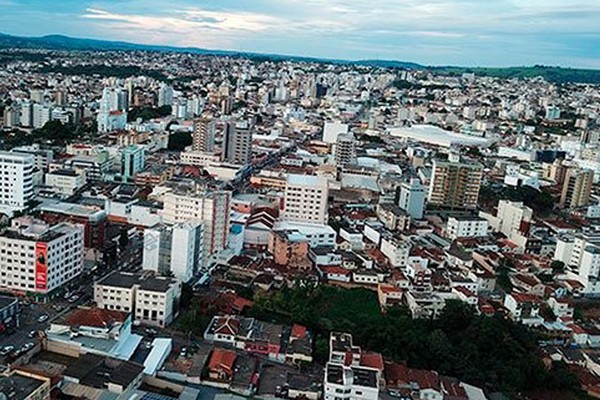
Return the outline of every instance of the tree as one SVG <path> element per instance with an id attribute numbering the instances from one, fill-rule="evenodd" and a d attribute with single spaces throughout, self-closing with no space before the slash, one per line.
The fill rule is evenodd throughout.
<path id="1" fill-rule="evenodd" d="M 128 121 L 136 121 L 138 118 L 144 121 L 155 118 L 163 117 L 171 115 L 172 109 L 171 105 L 165 105 L 157 108 L 151 107 L 140 107 L 132 108 L 128 113 Z"/>
<path id="2" fill-rule="evenodd" d="M 565 263 L 559 260 L 554 260 L 550 265 L 552 269 L 555 274 L 558 273 L 564 272 L 565 268 Z"/>
<path id="3" fill-rule="evenodd" d="M 193 141 L 191 134 L 188 132 L 175 132 L 169 136 L 168 143 L 168 149 L 172 151 L 183 151 L 186 147 L 191 145 Z"/>

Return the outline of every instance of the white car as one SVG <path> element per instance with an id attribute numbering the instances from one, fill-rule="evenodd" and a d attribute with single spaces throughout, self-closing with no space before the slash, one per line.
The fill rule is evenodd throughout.
<path id="1" fill-rule="evenodd" d="M 37 320 L 38 323 L 42 323 L 46 322 L 49 318 L 50 317 L 46 314 L 43 314 L 39 316 Z"/>
<path id="2" fill-rule="evenodd" d="M 2 347 L 0 350 L 0 354 L 1 356 L 5 356 L 12 352 L 14 350 L 14 346 L 10 345 L 9 345 Z"/>
<path id="3" fill-rule="evenodd" d="M 36 345 L 32 342 L 27 342 L 29 343 L 25 343 L 21 348 L 21 352 L 24 353 L 32 349 Z"/>

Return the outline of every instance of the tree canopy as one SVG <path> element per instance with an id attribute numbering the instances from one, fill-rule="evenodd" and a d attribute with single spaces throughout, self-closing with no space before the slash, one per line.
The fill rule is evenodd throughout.
<path id="1" fill-rule="evenodd" d="M 573 380 L 567 376 L 558 381 L 552 380 L 556 372 L 546 370 L 537 351 L 537 344 L 533 334 L 524 327 L 499 314 L 491 317 L 478 315 L 473 308 L 460 301 L 448 301 L 439 319 L 435 320 L 413 319 L 404 307 L 390 308 L 386 314 L 381 314 L 375 293 L 365 289 L 344 289 L 321 285 L 317 286 L 303 283 L 272 295 L 257 296 L 251 314 L 259 318 L 289 323 L 294 322 L 306 325 L 316 333 L 315 344 L 315 355 L 317 359 L 327 356 L 327 338 L 330 331 L 344 331 L 352 334 L 357 344 L 366 349 L 379 352 L 387 358 L 406 363 L 411 367 L 435 370 L 444 375 L 456 377 L 466 382 L 490 389 L 512 393 L 539 388 L 565 389 L 572 388 Z"/>
<path id="2" fill-rule="evenodd" d="M 183 151 L 186 147 L 191 145 L 193 141 L 191 134 L 187 132 L 175 132 L 169 136 L 168 143 L 168 149 L 172 151 Z"/>
<path id="3" fill-rule="evenodd" d="M 165 105 L 160 107 L 136 107 L 129 110 L 128 115 L 128 121 L 136 121 L 139 117 L 142 121 L 146 121 L 155 118 L 163 117 L 171 115 L 172 107 L 168 105 Z"/>

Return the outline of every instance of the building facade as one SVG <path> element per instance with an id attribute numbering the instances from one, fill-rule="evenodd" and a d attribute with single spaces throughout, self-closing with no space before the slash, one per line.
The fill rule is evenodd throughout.
<path id="1" fill-rule="evenodd" d="M 203 265 L 203 224 L 191 221 L 172 225 L 160 224 L 145 230 L 144 235 L 143 268 L 164 275 L 169 273 L 184 282 L 188 282 Z"/>
<path id="2" fill-rule="evenodd" d="M 561 195 L 559 206 L 562 208 L 567 208 L 571 209 L 581 207 L 588 205 L 590 201 L 591 191 L 594 180 L 594 171 L 587 169 L 578 169 L 572 168 L 567 171 L 563 185 Z"/>
<path id="3" fill-rule="evenodd" d="M 477 207 L 478 198 L 483 174 L 483 167 L 480 163 L 462 161 L 452 156 L 447 160 L 434 159 L 433 164 L 433 168 L 428 197 L 428 201 L 431 205 L 442 208 L 455 209 L 473 209 Z"/>
<path id="4" fill-rule="evenodd" d="M 201 222 L 204 227 L 204 257 L 208 258 L 221 252 L 227 247 L 230 225 L 231 191 L 192 191 L 188 192 L 176 191 L 167 193 L 164 197 L 163 221 L 168 224 L 173 224 L 191 221 Z"/>
<path id="5" fill-rule="evenodd" d="M 398 206 L 409 214 L 413 219 L 422 219 L 424 214 L 425 204 L 427 193 L 427 188 L 421 184 L 419 179 L 412 179 L 408 182 L 402 183 L 400 187 L 400 193 Z"/>
<path id="6" fill-rule="evenodd" d="M 284 200 L 282 205 L 283 219 L 287 221 L 320 224 L 326 224 L 328 219 L 328 183 L 327 179 L 322 177 L 290 174 L 287 177 L 286 187 L 284 194 Z"/>
<path id="7" fill-rule="evenodd" d="M 13 220 L 13 226 L 0 234 L 0 287 L 16 292 L 23 293 L 29 292 L 43 294 L 49 293 L 69 282 L 81 273 L 83 266 L 83 227 L 64 223 L 51 226 L 30 217 L 24 217 Z"/>
<path id="8" fill-rule="evenodd" d="M 0 182 L 0 212 L 7 214 L 11 214 L 15 212 L 24 210 L 33 195 L 33 180 L 34 156 L 29 154 L 6 152 L 0 152 L 0 173 L 3 178 Z"/>
<path id="9" fill-rule="evenodd" d="M 147 325 L 162 327 L 168 326 L 178 314 L 181 291 L 181 281 L 170 277 L 159 277 L 147 274 L 135 274 L 118 272 L 110 275 L 94 284 L 94 300 L 99 308 L 119 311 L 132 312 L 134 320 Z"/>
<path id="10" fill-rule="evenodd" d="M 195 121 L 194 126 L 192 149 L 194 151 L 206 153 L 213 153 L 215 148 L 215 143 L 216 121 L 207 116 L 204 116 Z"/>
<path id="11" fill-rule="evenodd" d="M 254 128 L 248 121 L 237 121 L 237 122 L 228 123 L 224 133 L 222 155 L 223 160 L 233 164 L 245 165 L 249 163 L 251 158 L 251 153 L 252 135 Z"/>

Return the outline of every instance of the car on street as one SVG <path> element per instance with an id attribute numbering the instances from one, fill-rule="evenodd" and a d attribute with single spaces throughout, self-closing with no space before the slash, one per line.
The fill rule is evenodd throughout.
<path id="1" fill-rule="evenodd" d="M 20 352 L 23 353 L 24 353 L 34 348 L 35 347 L 35 343 L 31 342 L 27 342 L 20 348 Z"/>
<path id="2" fill-rule="evenodd" d="M 14 346 L 10 345 L 6 345 L 0 349 L 0 354 L 1 356 L 5 356 L 9 354 L 14 350 Z"/>
<path id="3" fill-rule="evenodd" d="M 148 328 L 144 330 L 145 334 L 152 337 L 157 335 L 156 334 L 158 333 L 156 329 L 150 328 Z"/>
<path id="4" fill-rule="evenodd" d="M 31 330 L 28 334 L 27 336 L 30 338 L 33 338 L 37 336 L 37 332 L 39 331 L 36 330 Z"/>
<path id="5" fill-rule="evenodd" d="M 76 294 L 74 295 L 73 295 L 68 298 L 68 302 L 70 303 L 74 303 L 79 300 L 80 296 Z"/>
<path id="6" fill-rule="evenodd" d="M 46 314 L 44 314 L 40 315 L 37 319 L 38 324 L 39 323 L 43 323 L 47 321 L 49 318 L 50 317 Z"/>
<path id="7" fill-rule="evenodd" d="M 179 356 L 182 357 L 187 357 L 188 353 L 188 351 L 187 347 L 183 347 L 180 349 Z"/>

